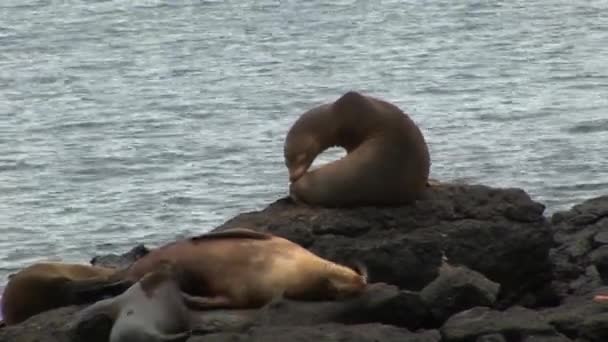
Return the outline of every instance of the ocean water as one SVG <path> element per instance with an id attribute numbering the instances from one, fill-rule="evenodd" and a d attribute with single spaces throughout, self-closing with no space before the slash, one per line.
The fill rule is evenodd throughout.
<path id="1" fill-rule="evenodd" d="M 288 128 L 304 110 L 334 99 L 352 88 L 396 103 L 420 125 L 432 154 L 432 177 L 442 180 L 462 179 L 494 186 L 521 187 L 547 206 L 547 215 L 608 191 L 608 0 L 593 0 L 581 2 L 562 0 L 496 1 L 310 0 L 197 1 L 127 0 L 99 1 L 53 0 L 2 0 L 0 7 L 0 284 L 8 273 L 37 260 L 88 261 L 94 254 L 124 252 L 139 242 L 154 246 L 181 236 L 205 232 L 242 212 L 260 209 L 287 193 L 288 180 L 282 153 L 283 141 Z M 319 158 L 316 166 L 343 153 L 335 148 Z"/>

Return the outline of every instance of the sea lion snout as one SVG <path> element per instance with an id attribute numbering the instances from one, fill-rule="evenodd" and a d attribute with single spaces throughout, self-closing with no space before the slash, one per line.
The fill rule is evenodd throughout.
<path id="1" fill-rule="evenodd" d="M 362 294 L 366 289 L 368 284 L 367 271 L 365 266 L 360 263 L 356 263 L 354 268 L 338 265 L 332 266 L 333 270 L 330 274 L 329 289 L 331 294 L 337 299 L 348 299 Z"/>
<path id="2" fill-rule="evenodd" d="M 335 288 L 336 299 L 346 299 L 358 296 L 359 295 L 364 292 L 367 287 L 367 281 L 365 276 L 359 275 L 355 275 L 348 282 L 335 283 L 333 284 Z"/>

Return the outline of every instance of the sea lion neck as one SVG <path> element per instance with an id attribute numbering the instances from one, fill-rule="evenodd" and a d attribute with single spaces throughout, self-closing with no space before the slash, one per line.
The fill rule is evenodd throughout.
<path id="1" fill-rule="evenodd" d="M 314 153 L 319 154 L 327 149 L 336 146 L 340 146 L 340 142 L 338 138 L 338 133 L 340 129 L 340 123 L 333 118 L 331 104 L 324 104 L 313 109 L 303 115 L 299 121 L 298 131 L 305 132 L 309 132 L 314 138 Z"/>

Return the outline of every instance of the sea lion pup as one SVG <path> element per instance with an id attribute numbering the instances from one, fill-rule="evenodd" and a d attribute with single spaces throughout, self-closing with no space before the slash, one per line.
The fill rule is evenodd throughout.
<path id="1" fill-rule="evenodd" d="M 289 171 L 290 187 L 290 196 L 297 202 L 329 207 L 372 205 L 400 205 L 410 203 L 417 199 L 427 186 L 430 167 L 430 155 L 423 135 L 417 126 L 406 114 L 393 104 L 373 97 L 350 91 L 332 103 L 320 105 L 302 114 L 289 130 L 284 145 L 285 163 Z M 326 164 L 314 170 L 307 172 L 314 159 L 325 150 L 335 145 L 346 149 L 347 155 L 340 159 Z"/>
<path id="2" fill-rule="evenodd" d="M 109 342 L 139 342 L 184 341 L 190 336 L 190 320 L 189 311 L 185 304 L 179 284 L 179 274 L 174 264 L 163 260 L 157 264 L 155 270 L 148 273 L 123 293 L 115 297 L 102 300 L 95 303 L 79 312 L 74 322 L 70 323 L 69 328 L 78 328 L 80 324 L 89 320 L 98 315 L 105 315 L 110 318 L 113 323 L 110 333 Z"/>
<path id="3" fill-rule="evenodd" d="M 195 309 L 232 308 L 255 308 L 260 307 L 281 296 L 297 300 L 338 299 L 356 296 L 365 290 L 367 283 L 367 276 L 364 268 L 359 264 L 360 274 L 350 268 L 319 257 L 301 246 L 284 238 L 243 228 L 235 228 L 176 241 L 153 250 L 126 269 L 121 278 L 134 282 L 156 268 L 162 260 L 168 260 L 176 264 L 183 271 L 182 290 L 184 291 L 188 306 Z"/>
<path id="4" fill-rule="evenodd" d="M 111 295 L 122 292 L 126 289 L 124 282 L 113 282 L 108 280 L 116 271 L 115 269 L 79 264 L 55 262 L 43 262 L 33 264 L 24 268 L 10 277 L 3 294 L 1 310 L 6 325 L 13 325 L 19 323 L 36 314 L 52 309 L 70 305 L 81 304 L 94 301 L 106 295 Z"/>

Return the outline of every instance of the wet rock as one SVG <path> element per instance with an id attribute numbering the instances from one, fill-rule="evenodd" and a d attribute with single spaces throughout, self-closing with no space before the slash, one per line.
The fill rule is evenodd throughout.
<path id="1" fill-rule="evenodd" d="M 515 306 L 503 311 L 497 311 L 484 307 L 478 307 L 461 312 L 449 318 L 441 328 L 441 333 L 445 341 L 450 342 L 473 341 L 478 338 L 487 335 L 498 334 L 507 337 L 507 340 L 519 340 L 530 337 L 543 336 L 559 336 L 555 329 L 536 312 L 522 307 Z"/>
<path id="2" fill-rule="evenodd" d="M 455 267 L 445 263 L 441 266 L 439 276 L 422 290 L 420 293 L 421 298 L 430 310 L 435 321 L 441 324 L 452 315 L 458 312 L 477 306 L 492 306 L 495 302 L 499 291 L 500 285 L 487 279 L 480 273 L 470 270 L 465 267 Z"/>
<path id="3" fill-rule="evenodd" d="M 431 188 L 424 198 L 411 205 L 398 207 L 322 208 L 295 204 L 287 198 L 276 201 L 261 211 L 241 214 L 220 226 L 217 230 L 235 227 L 241 227 L 270 232 L 294 241 L 326 258 L 340 262 L 360 261 L 367 264 L 371 281 L 389 283 L 411 291 L 419 291 L 436 278 L 444 254 L 452 263 L 465 266 L 482 274 L 492 281 L 501 284 L 500 303 L 504 306 L 515 303 L 525 296 L 530 305 L 536 305 L 534 293 L 550 281 L 551 273 L 548 252 L 553 244 L 549 224 L 543 215 L 544 206 L 531 200 L 525 192 L 519 189 L 500 189 L 477 185 L 459 185 L 443 184 Z"/>

